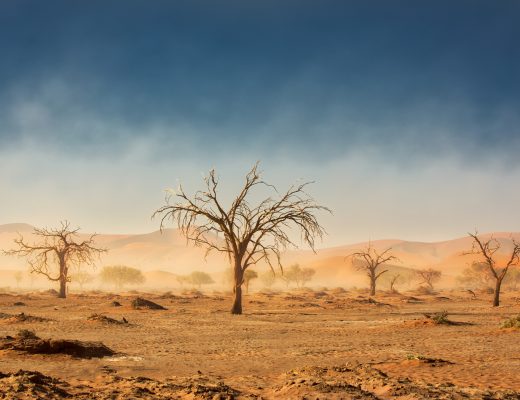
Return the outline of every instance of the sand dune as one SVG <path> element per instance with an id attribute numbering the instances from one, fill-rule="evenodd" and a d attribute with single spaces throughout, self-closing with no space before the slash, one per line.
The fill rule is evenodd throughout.
<path id="1" fill-rule="evenodd" d="M 146 234 L 100 234 L 97 238 L 99 245 L 105 247 L 109 250 L 107 254 L 102 256 L 99 265 L 125 264 L 139 268 L 145 271 L 163 271 L 173 274 L 185 274 L 195 270 L 204 270 L 210 273 L 221 273 L 228 265 L 228 260 L 221 254 L 213 253 L 206 257 L 204 249 L 189 245 L 177 229 L 166 229 L 162 232 L 157 231 Z M 372 245 L 378 249 L 392 247 L 394 254 L 400 259 L 395 268 L 409 268 L 414 269 L 432 267 L 441 270 L 447 282 L 451 281 L 475 259 L 470 256 L 462 256 L 462 253 L 471 249 L 471 239 L 467 237 L 450 240 L 430 243 L 407 241 L 395 239 L 372 241 Z M 283 259 L 285 265 L 296 263 L 317 269 L 315 280 L 325 283 L 329 281 L 348 286 L 357 284 L 362 278 L 352 267 L 345 257 L 354 251 L 365 247 L 368 243 L 358 243 L 335 247 L 319 249 L 316 254 L 308 250 L 291 250 L 286 252 Z M 25 236 L 30 236 L 32 228 L 29 224 L 0 224 L 0 249 L 10 249 L 13 245 L 13 240 L 19 232 Z M 16 270 L 25 268 L 25 260 L 0 255 L 0 270 Z M 503 243 L 507 243 L 511 235 L 520 241 L 520 233 L 497 232 L 482 234 L 485 239 L 492 235 Z M 266 267 L 256 267 L 260 270 Z M 173 280 L 168 278 L 168 283 Z"/>

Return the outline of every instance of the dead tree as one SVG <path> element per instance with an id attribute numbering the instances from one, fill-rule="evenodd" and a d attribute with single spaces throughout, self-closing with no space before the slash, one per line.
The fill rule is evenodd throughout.
<path id="1" fill-rule="evenodd" d="M 242 188 L 228 207 L 224 206 L 218 196 L 219 182 L 213 169 L 205 179 L 205 190 L 196 192 L 193 196 L 188 196 L 180 186 L 176 192 L 167 194 L 166 205 L 156 210 L 153 216 L 161 216 L 161 231 L 167 219 L 173 221 L 188 240 L 199 246 L 205 247 L 208 253 L 214 250 L 227 255 L 233 269 L 234 290 L 235 296 L 231 314 L 242 314 L 242 286 L 245 272 L 249 267 L 262 261 L 267 263 L 272 270 L 277 266 L 281 269 L 281 252 L 289 246 L 296 246 L 289 232 L 291 227 L 299 230 L 303 241 L 314 251 L 316 238 L 321 238 L 325 232 L 314 214 L 319 211 L 331 211 L 319 205 L 304 191 L 308 183 L 292 186 L 284 193 L 275 198 L 268 197 L 254 205 L 249 200 L 254 189 L 261 187 L 273 190 L 278 194 L 275 188 L 262 180 L 257 163 L 248 173 Z"/>
<path id="2" fill-rule="evenodd" d="M 430 268 L 427 269 L 417 270 L 416 273 L 420 280 L 420 284 L 424 284 L 428 286 L 430 288 L 429 289 L 433 290 L 434 288 L 433 284 L 439 281 L 442 275 L 441 271 Z"/>
<path id="3" fill-rule="evenodd" d="M 515 239 L 511 237 L 513 247 L 510 254 L 503 263 L 502 266 L 498 266 L 497 263 L 498 253 L 501 248 L 501 243 L 492 236 L 489 240 L 483 240 L 478 237 L 478 232 L 468 234 L 473 240 L 473 245 L 471 251 L 463 253 L 465 255 L 478 255 L 482 258 L 482 262 L 486 265 L 489 271 L 495 280 L 495 286 L 493 302 L 494 307 L 499 306 L 501 286 L 504 279 L 510 268 L 520 264 L 520 243 L 516 242 Z"/>
<path id="4" fill-rule="evenodd" d="M 346 257 L 352 257 L 352 263 L 358 270 L 366 273 L 370 281 L 370 296 L 374 296 L 376 291 L 376 281 L 385 273 L 389 270 L 384 270 L 380 271 L 380 268 L 386 263 L 393 260 L 398 260 L 397 257 L 390 254 L 392 247 L 388 248 L 381 252 L 378 252 L 369 241 L 367 248 L 362 251 L 355 252 Z"/>
<path id="5" fill-rule="evenodd" d="M 400 281 L 401 275 L 399 274 L 394 274 L 396 275 L 392 276 L 389 283 L 390 287 L 390 291 L 393 293 L 398 293 L 397 289 L 395 287 L 398 283 L 399 279 Z"/>
<path id="6" fill-rule="evenodd" d="M 33 234 L 37 239 L 35 243 L 29 244 L 21 235 L 14 241 L 18 248 L 3 252 L 3 254 L 27 258 L 31 273 L 42 274 L 50 280 L 58 282 L 60 286 L 58 298 L 66 298 L 66 290 L 67 282 L 70 282 L 69 271 L 72 266 L 89 265 L 93 265 L 96 257 L 107 250 L 93 246 L 94 242 L 95 234 L 91 235 L 86 239 L 82 241 L 78 241 L 78 234 L 79 228 L 71 229 L 69 221 L 62 221 L 60 227 L 51 229 L 45 228 L 34 228 Z"/>

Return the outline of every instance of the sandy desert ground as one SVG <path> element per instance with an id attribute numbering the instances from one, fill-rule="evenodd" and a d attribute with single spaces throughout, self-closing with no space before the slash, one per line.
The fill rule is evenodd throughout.
<path id="1" fill-rule="evenodd" d="M 101 342 L 117 353 L 111 357 L 83 358 L 60 354 L 31 354 L 6 348 L 0 351 L 0 399 L 56 399 L 69 397 L 84 399 L 242 399 L 520 399 L 520 330 L 502 329 L 501 324 L 506 318 L 520 314 L 520 294 L 513 292 L 504 295 L 503 306 L 491 308 L 489 295 L 479 294 L 475 300 L 471 294 L 461 291 L 446 291 L 433 295 L 379 293 L 372 301 L 361 291 L 338 290 L 302 290 L 287 292 L 262 292 L 246 295 L 244 299 L 244 316 L 230 316 L 231 295 L 222 293 L 136 293 L 110 294 L 98 292 L 71 295 L 66 299 L 58 299 L 49 293 L 0 294 L 0 335 L 5 345 L 6 336 L 15 337 L 21 329 L 33 330 L 39 338 L 66 339 Z M 168 310 L 132 309 L 131 302 L 138 296 L 156 302 Z M 447 310 L 453 325 L 435 324 L 423 315 Z M 100 314 L 121 321 L 124 317 L 129 323 L 109 323 L 88 318 L 93 314 Z M 28 316 L 41 317 L 43 321 L 33 320 Z"/>

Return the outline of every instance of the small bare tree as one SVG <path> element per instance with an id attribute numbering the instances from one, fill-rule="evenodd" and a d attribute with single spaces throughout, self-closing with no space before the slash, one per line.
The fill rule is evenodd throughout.
<path id="1" fill-rule="evenodd" d="M 434 283 L 438 282 L 441 278 L 442 274 L 441 271 L 430 268 L 426 269 L 417 270 L 416 273 L 420 281 L 420 284 L 424 284 L 428 286 L 429 289 L 433 290 L 434 288 Z"/>
<path id="2" fill-rule="evenodd" d="M 398 289 L 397 291 L 396 286 L 400 281 L 401 277 L 402 276 L 398 273 L 391 277 L 389 283 L 390 291 L 393 293 L 398 293 Z"/>
<path id="3" fill-rule="evenodd" d="M 174 221 L 188 240 L 207 249 L 207 254 L 213 250 L 224 253 L 228 256 L 233 269 L 235 298 L 231 310 L 232 314 L 242 314 L 242 286 L 245 272 L 249 267 L 262 261 L 267 263 L 273 271 L 276 264 L 281 268 L 281 252 L 289 246 L 296 246 L 288 232 L 291 227 L 297 228 L 300 232 L 303 241 L 314 251 L 315 237 L 321 238 L 324 232 L 315 215 L 316 211 L 329 210 L 325 207 L 318 205 L 305 191 L 307 183 L 290 187 L 287 191 L 276 198 L 268 197 L 256 204 L 249 202 L 254 189 L 260 186 L 271 189 L 278 193 L 274 187 L 265 183 L 261 178 L 257 163 L 248 173 L 242 188 L 228 207 L 224 206 L 218 196 L 219 182 L 213 169 L 205 179 L 205 190 L 196 192 L 193 196 L 187 195 L 181 187 L 175 192 L 168 195 L 165 206 L 158 209 L 152 216 L 161 216 L 161 230 L 168 219 Z M 224 240 L 216 240 L 213 235 L 222 236 Z"/>
<path id="4" fill-rule="evenodd" d="M 478 237 L 478 232 L 468 234 L 473 240 L 472 250 L 463 254 L 468 255 L 478 255 L 482 258 L 482 262 L 485 263 L 491 274 L 495 280 L 495 286 L 493 302 L 494 307 L 499 306 L 500 302 L 500 296 L 501 286 L 506 275 L 511 267 L 519 266 L 520 262 L 520 243 L 516 242 L 514 238 L 511 237 L 512 247 L 511 253 L 506 258 L 502 266 L 498 266 L 497 263 L 498 253 L 502 246 L 500 242 L 492 236 L 489 240 L 483 240 Z"/>
<path id="5" fill-rule="evenodd" d="M 94 242 L 95 234 L 91 235 L 86 239 L 82 241 L 78 241 L 78 234 L 79 228 L 71 229 L 69 221 L 62 221 L 60 227 L 51 229 L 45 228 L 40 229 L 34 228 L 33 234 L 38 240 L 36 243 L 30 244 L 21 235 L 14 241 L 18 248 L 3 252 L 3 254 L 27 258 L 31 273 L 41 274 L 49 279 L 60 283 L 59 298 L 66 298 L 66 283 L 70 281 L 69 272 L 70 267 L 84 264 L 93 266 L 96 256 L 107 250 L 95 247 Z M 57 271 L 52 267 L 58 266 Z"/>
<path id="6" fill-rule="evenodd" d="M 365 249 L 351 254 L 346 258 L 351 257 L 353 266 L 359 270 L 366 273 L 370 281 L 370 296 L 374 296 L 376 292 L 376 281 L 385 273 L 389 270 L 384 270 L 380 271 L 380 267 L 384 266 L 387 262 L 399 259 L 396 257 L 391 254 L 392 247 L 388 248 L 380 252 L 375 249 L 370 241 Z"/>
<path id="7" fill-rule="evenodd" d="M 23 273 L 20 271 L 18 271 L 14 273 L 14 278 L 16 282 L 18 289 L 20 286 L 20 284 L 23 279 Z"/>

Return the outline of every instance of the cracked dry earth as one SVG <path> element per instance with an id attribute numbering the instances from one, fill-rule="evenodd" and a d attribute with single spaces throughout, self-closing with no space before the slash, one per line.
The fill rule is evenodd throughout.
<path id="1" fill-rule="evenodd" d="M 493 310 L 484 294 L 473 300 L 462 292 L 445 292 L 439 295 L 421 296 L 411 293 L 399 295 L 381 294 L 369 301 L 365 294 L 356 292 L 303 290 L 289 293 L 254 293 L 244 298 L 244 316 L 232 316 L 227 312 L 232 298 L 223 293 L 181 295 L 144 293 L 118 295 L 98 293 L 76 294 L 62 301 L 47 294 L 0 295 L 0 336 L 5 344 L 0 351 L 0 398 L 10 399 L 396 399 L 520 399 L 520 330 L 499 328 L 502 320 L 520 313 L 520 302 L 513 292 L 504 296 L 503 306 Z M 116 353 L 105 357 L 84 357 L 67 354 L 34 354 L 12 344 L 20 330 L 34 331 L 43 340 L 64 340 L 82 343 L 101 343 Z M 454 325 L 435 325 L 425 320 L 425 315 L 446 310 Z M 138 296 L 164 306 L 166 310 L 134 309 L 131 302 Z M 121 307 L 112 306 L 117 300 Z"/>

